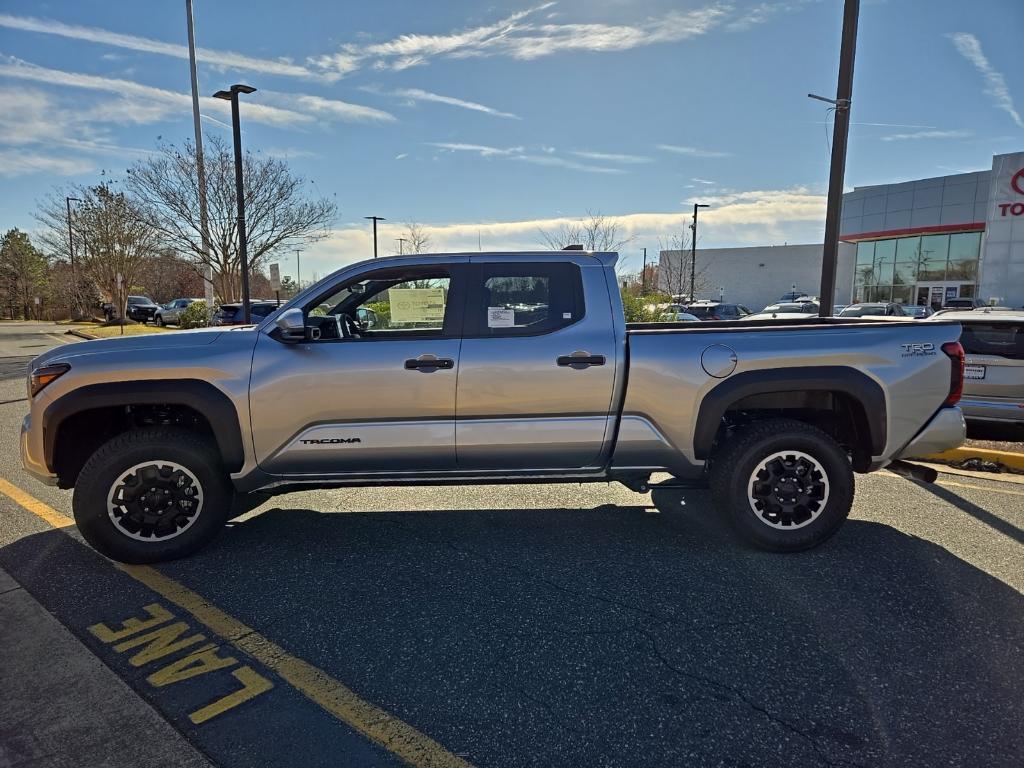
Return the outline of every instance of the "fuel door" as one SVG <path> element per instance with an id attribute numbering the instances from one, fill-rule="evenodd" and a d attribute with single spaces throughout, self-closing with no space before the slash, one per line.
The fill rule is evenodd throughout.
<path id="1" fill-rule="evenodd" d="M 701 363 L 704 370 L 709 376 L 722 379 L 728 376 L 735 370 L 738 358 L 735 351 L 729 347 L 721 344 L 714 344 L 704 350 L 701 357 Z"/>

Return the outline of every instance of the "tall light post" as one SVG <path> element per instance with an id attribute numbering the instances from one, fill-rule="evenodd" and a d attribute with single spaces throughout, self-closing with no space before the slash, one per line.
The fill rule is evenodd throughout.
<path id="1" fill-rule="evenodd" d="M 375 216 L 365 216 L 363 219 L 372 220 L 373 239 L 374 249 L 374 257 L 376 260 L 378 254 L 377 222 L 386 220 L 385 218 L 374 215 Z"/>
<path id="2" fill-rule="evenodd" d="M 208 321 L 212 314 L 214 305 L 213 274 L 209 230 L 203 143 L 199 102 L 192 0 L 186 0 L 187 33 L 189 53 L 191 90 L 195 145 L 200 225 L 202 250 L 207 262 L 204 271 L 204 297 L 206 302 Z"/>
<path id="3" fill-rule="evenodd" d="M 213 97 L 231 102 L 235 170 L 238 238 L 242 285 L 243 319 L 245 324 L 250 324 L 251 318 L 249 275 L 245 221 L 243 169 L 239 112 L 239 93 L 250 94 L 256 91 L 256 88 L 242 84 L 233 84 L 228 91 L 221 90 L 215 93 Z"/>
<path id="4" fill-rule="evenodd" d="M 299 292 L 301 292 L 301 268 L 300 261 L 301 249 L 295 248 L 294 252 L 296 256 L 296 275 L 297 273 L 296 281 L 297 287 Z"/>
<path id="5" fill-rule="evenodd" d="M 71 202 L 84 202 L 82 199 L 66 196 L 68 234 L 69 242 L 69 254 L 72 273 L 72 298 L 73 304 L 72 315 L 72 319 L 76 319 L 74 316 L 75 312 L 81 313 L 79 290 L 75 257 L 72 223 Z"/>
<path id="6" fill-rule="evenodd" d="M 646 291 L 647 287 L 646 283 L 647 249 L 645 246 L 643 249 L 643 263 L 641 275 L 641 294 L 646 296 Z"/>
<path id="7" fill-rule="evenodd" d="M 833 314 L 839 239 L 839 231 L 849 129 L 855 56 L 860 0 L 845 0 L 836 99 L 830 99 L 808 94 L 812 98 L 834 104 L 834 123 L 824 238 L 823 257 L 819 295 L 819 316 L 824 317 Z"/>
<path id="8" fill-rule="evenodd" d="M 692 231 L 691 248 L 690 291 L 689 301 L 693 303 L 695 296 L 695 265 L 696 253 L 697 229 L 698 209 L 711 207 L 707 204 L 701 204 L 695 203 L 693 209 L 693 220 L 691 226 Z"/>
<path id="9" fill-rule="evenodd" d="M 395 239 L 397 243 L 398 241 L 399 247 L 399 255 L 403 255 L 404 247 L 404 243 L 406 242 L 406 238 L 400 237 Z"/>

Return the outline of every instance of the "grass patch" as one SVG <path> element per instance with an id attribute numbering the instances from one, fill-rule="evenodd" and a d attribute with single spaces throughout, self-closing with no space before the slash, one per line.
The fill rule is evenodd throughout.
<path id="1" fill-rule="evenodd" d="M 163 333 L 172 331 L 172 329 L 150 325 L 136 324 L 123 326 L 123 335 L 121 326 L 115 325 L 98 325 L 78 326 L 82 331 L 99 338 L 111 338 L 123 336 L 132 336 Z"/>

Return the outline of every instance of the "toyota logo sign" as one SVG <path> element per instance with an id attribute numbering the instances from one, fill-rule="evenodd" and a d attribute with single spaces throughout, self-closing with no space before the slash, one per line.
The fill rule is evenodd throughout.
<path id="1" fill-rule="evenodd" d="M 1011 203 L 1000 203 L 996 205 L 1000 211 L 1001 216 L 1020 216 L 1024 215 L 1024 202 L 1015 202 Z M 1010 181 L 1010 186 L 1013 191 L 1020 195 L 1024 195 L 1024 168 L 1020 168 L 1012 177 Z"/>

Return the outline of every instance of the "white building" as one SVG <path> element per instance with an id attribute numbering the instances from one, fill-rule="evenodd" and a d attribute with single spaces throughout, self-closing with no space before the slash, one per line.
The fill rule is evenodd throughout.
<path id="1" fill-rule="evenodd" d="M 840 253 L 836 284 L 836 302 L 877 301 L 939 306 L 950 297 L 978 297 L 985 302 L 1014 307 L 1024 307 L 1024 152 L 994 156 L 989 170 L 883 185 L 856 187 L 843 198 Z M 698 297 L 716 299 L 721 288 L 726 300 L 759 309 L 792 288 L 817 295 L 820 288 L 821 245 L 697 250 Z M 689 252 L 662 251 L 659 281 L 661 289 L 674 294 L 681 262 L 689 265 Z"/>
<path id="2" fill-rule="evenodd" d="M 823 246 L 819 244 L 697 249 L 695 271 L 696 299 L 723 299 L 730 303 L 738 303 L 756 312 L 794 290 L 817 296 L 820 287 Z M 672 295 L 688 292 L 691 251 L 661 251 L 658 272 L 659 290 Z M 850 303 L 854 278 L 856 246 L 849 243 L 840 243 L 836 286 L 846 286 L 837 292 L 836 303 Z"/>

